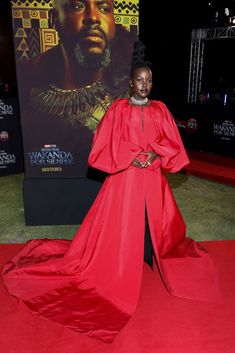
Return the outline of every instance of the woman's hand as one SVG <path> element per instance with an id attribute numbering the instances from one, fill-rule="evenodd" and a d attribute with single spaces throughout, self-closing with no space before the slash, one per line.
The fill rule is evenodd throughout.
<path id="1" fill-rule="evenodd" d="M 148 152 L 144 152 L 140 153 L 140 157 L 140 159 L 139 158 L 137 158 L 133 161 L 132 165 L 139 168 L 145 168 L 149 166 L 153 163 L 155 159 L 159 157 L 159 155 L 152 151 L 146 151 Z M 147 157 L 146 159 L 142 158 L 141 157 L 145 157 L 146 155 Z M 143 160 L 145 160 L 141 162 L 141 161 L 139 160 L 141 159 Z"/>
<path id="2" fill-rule="evenodd" d="M 138 168 L 144 168 L 144 166 L 138 159 L 138 158 L 134 160 L 132 164 L 134 166 Z"/>
<path id="3" fill-rule="evenodd" d="M 153 163 L 155 159 L 159 157 L 159 155 L 152 151 L 147 151 L 149 152 L 145 152 L 141 153 L 145 155 L 146 157 L 147 155 L 147 158 L 144 164 L 143 163 L 143 167 L 147 167 Z"/>

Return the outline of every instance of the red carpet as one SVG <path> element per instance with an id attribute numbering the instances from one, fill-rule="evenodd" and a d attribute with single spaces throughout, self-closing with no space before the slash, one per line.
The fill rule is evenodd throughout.
<path id="1" fill-rule="evenodd" d="M 5 353 L 116 353 L 224 353 L 234 353 L 235 349 L 235 240 L 233 241 L 211 241 L 202 243 L 212 256 L 217 267 L 223 296 L 223 304 L 212 304 L 173 297 L 167 293 L 158 274 L 154 273 L 144 264 L 143 280 L 139 304 L 135 313 L 127 325 L 111 344 L 106 344 L 55 324 L 33 315 L 17 304 L 16 299 L 8 295 L 4 287 L 0 286 L 0 298 L 1 302 L 0 311 L 0 352 Z M 22 245 L 0 245 L 0 262 L 1 266 L 18 251 Z"/>
<path id="2" fill-rule="evenodd" d="M 187 150 L 190 160 L 190 164 L 184 168 L 187 173 L 207 179 L 216 181 L 227 184 L 235 185 L 235 158 L 218 155 L 204 152 L 192 151 Z"/>

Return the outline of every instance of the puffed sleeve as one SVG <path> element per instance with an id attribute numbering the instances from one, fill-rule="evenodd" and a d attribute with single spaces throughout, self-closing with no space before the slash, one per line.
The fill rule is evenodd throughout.
<path id="1" fill-rule="evenodd" d="M 113 174 L 128 168 L 143 149 L 142 147 L 131 142 L 125 138 L 125 119 L 127 114 L 129 114 L 129 110 L 125 99 L 117 99 L 110 107 L 103 117 L 96 130 L 94 135 L 93 144 L 88 160 L 88 164 L 92 167 L 99 169 L 108 173 Z"/>
<path id="2" fill-rule="evenodd" d="M 150 147 L 160 156 L 161 162 L 161 168 L 167 172 L 171 172 L 174 173 L 180 170 L 189 163 L 189 160 L 177 127 L 172 115 L 164 103 L 155 101 L 156 114 L 160 116 L 160 118 L 156 120 L 159 128 L 161 132 L 161 137 L 149 142 Z"/>

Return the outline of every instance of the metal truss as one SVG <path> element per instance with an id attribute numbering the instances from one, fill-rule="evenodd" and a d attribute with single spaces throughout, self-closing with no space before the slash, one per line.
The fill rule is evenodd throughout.
<path id="1" fill-rule="evenodd" d="M 193 29 L 191 35 L 191 42 L 190 63 L 189 72 L 188 95 L 188 102 L 196 102 L 198 92 L 201 90 L 201 85 L 203 64 L 204 54 L 204 41 L 209 40 L 221 39 L 230 38 L 235 38 L 235 27 L 217 27 L 213 28 L 207 28 Z"/>

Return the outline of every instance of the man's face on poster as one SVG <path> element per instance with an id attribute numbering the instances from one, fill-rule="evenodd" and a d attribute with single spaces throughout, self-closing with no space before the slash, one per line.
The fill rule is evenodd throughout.
<path id="1" fill-rule="evenodd" d="M 56 10 L 57 16 L 57 23 L 61 39 L 65 46 L 72 47 L 79 45 L 82 51 L 85 56 L 93 56 L 102 55 L 113 37 L 115 36 L 114 7 L 113 0 L 54 0 L 53 5 Z"/>

